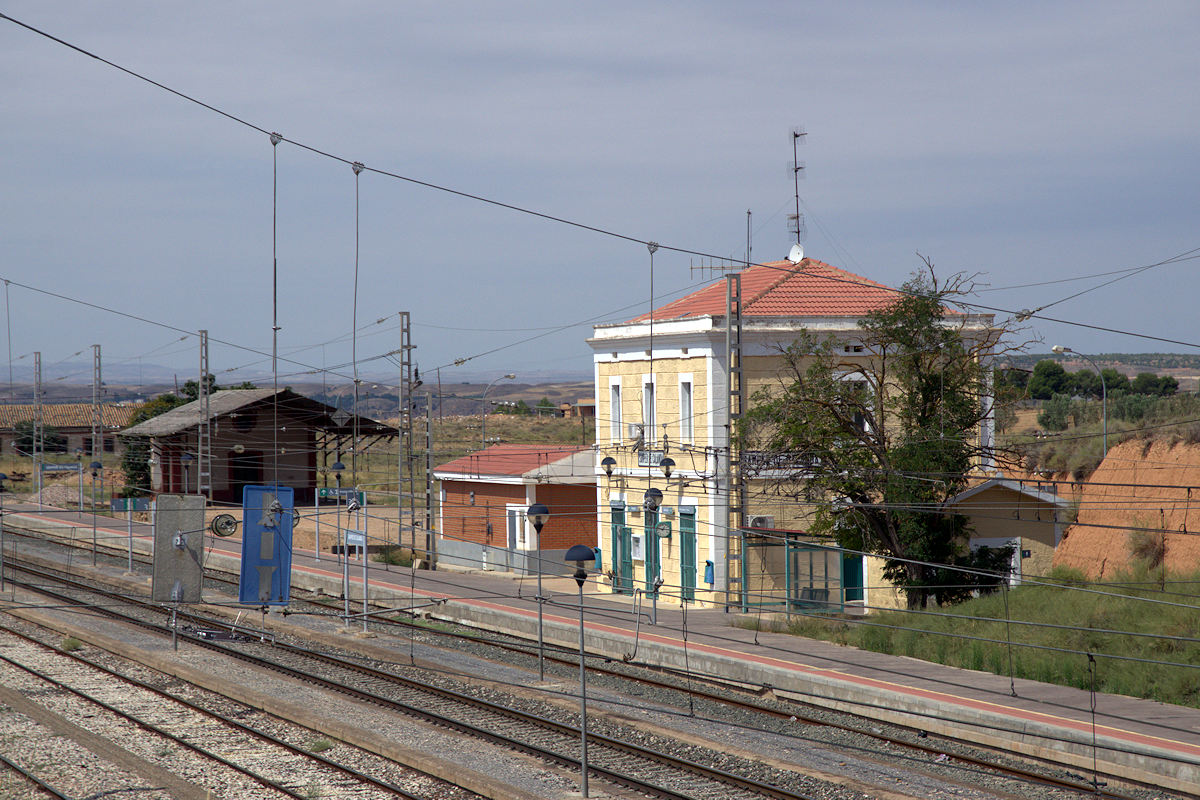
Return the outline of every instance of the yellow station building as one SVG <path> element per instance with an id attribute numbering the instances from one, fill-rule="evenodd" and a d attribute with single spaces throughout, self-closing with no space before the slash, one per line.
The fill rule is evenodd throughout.
<path id="1" fill-rule="evenodd" d="M 860 319 L 895 302 L 898 293 L 891 288 L 817 260 L 806 258 L 753 266 L 627 322 L 596 326 L 590 340 L 595 368 L 597 485 L 599 516 L 597 539 L 605 585 L 619 593 L 645 592 L 664 602 L 770 607 L 809 603 L 893 605 L 899 601 L 895 589 L 880 589 L 868 600 L 867 587 L 876 585 L 880 560 L 852 556 L 806 535 L 806 509 L 791 499 L 773 496 L 767 489 L 772 475 L 766 454 L 739 452 L 730 435 L 758 389 L 778 382 L 783 363 L 781 351 L 806 330 L 820 337 L 832 336 L 848 364 L 868 364 L 871 356 L 861 340 Z M 964 321 L 983 330 L 991 328 L 991 315 L 969 316 Z M 990 425 L 979 432 L 990 441 Z"/>

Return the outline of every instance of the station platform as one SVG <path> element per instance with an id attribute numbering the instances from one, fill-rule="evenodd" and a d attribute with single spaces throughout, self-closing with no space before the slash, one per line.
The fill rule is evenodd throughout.
<path id="1" fill-rule="evenodd" d="M 1092 779 L 1092 768 L 1182 794 L 1200 795 L 1200 709 L 1165 704 L 943 666 L 911 658 L 891 656 L 755 628 L 763 620 L 758 613 L 737 613 L 642 600 L 610 593 L 593 571 L 584 584 L 582 608 L 586 650 L 593 656 L 686 669 L 698 677 L 717 676 L 781 698 L 809 701 L 890 722 L 1072 764 L 1072 773 L 1085 782 Z M 414 569 L 367 561 L 371 610 L 401 609 L 429 619 L 463 623 L 500 632 L 537 637 L 539 597 L 538 578 L 480 570 Z M 334 553 L 296 550 L 292 555 L 291 587 L 339 597 L 348 578 L 351 615 L 362 612 L 362 561 L 343 562 Z M 544 641 L 564 649 L 579 647 L 580 591 L 571 577 L 542 575 L 540 592 Z M 21 505 L 4 507 L 4 527 L 31 530 L 91 551 L 93 516 Z M 128 552 L 151 554 L 151 525 L 99 517 L 95 538 L 110 559 Z M 226 538 L 206 537 L 206 567 L 237 574 L 242 544 L 237 535 Z M 89 552 L 75 559 L 76 566 L 90 565 Z M 360 620 L 351 619 L 345 630 L 351 634 Z"/>

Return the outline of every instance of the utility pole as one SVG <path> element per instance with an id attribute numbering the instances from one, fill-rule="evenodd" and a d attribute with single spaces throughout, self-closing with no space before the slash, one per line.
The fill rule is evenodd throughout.
<path id="1" fill-rule="evenodd" d="M 432 553 L 436 548 L 436 540 L 432 526 L 432 461 L 433 457 L 432 442 L 432 395 L 426 391 L 425 458 L 425 523 L 427 542 L 427 550 Z M 430 562 L 432 567 L 437 561 L 431 557 Z"/>
<path id="2" fill-rule="evenodd" d="M 35 414 L 32 446 L 33 464 L 38 496 L 38 505 L 40 510 L 42 499 L 42 475 L 41 464 L 44 447 L 43 436 L 42 381 L 41 352 L 37 350 L 34 354 L 34 365 L 35 379 L 34 383 L 35 405 Z"/>
<path id="3" fill-rule="evenodd" d="M 209 391 L 207 378 L 210 373 L 208 330 L 200 330 L 200 376 L 198 392 L 198 401 L 200 405 L 200 421 L 197 427 L 197 493 L 206 495 L 210 503 L 212 499 L 211 463 L 211 433 Z"/>
<path id="4" fill-rule="evenodd" d="M 91 453 L 93 460 L 98 459 L 103 451 L 103 433 L 101 403 L 101 388 L 102 384 L 101 367 L 101 348 L 100 344 L 93 344 L 93 375 Z"/>

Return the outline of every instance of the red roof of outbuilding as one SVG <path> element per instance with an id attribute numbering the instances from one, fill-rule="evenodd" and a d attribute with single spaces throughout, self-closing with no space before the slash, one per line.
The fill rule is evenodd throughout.
<path id="1" fill-rule="evenodd" d="M 583 451 L 590 450 L 590 447 L 525 444 L 498 444 L 435 467 L 436 472 L 474 475 L 507 476 L 519 477 L 532 470 L 564 459 Z"/>
<path id="2" fill-rule="evenodd" d="M 751 267 L 741 272 L 742 315 L 775 317 L 844 316 L 864 315 L 894 304 L 900 294 L 894 289 L 817 260 L 806 258 L 797 265 L 785 260 Z M 654 310 L 653 318 L 657 321 L 699 316 L 724 315 L 726 311 L 726 288 L 724 282 L 717 282 Z M 632 322 L 648 321 L 652 315 L 648 313 L 635 318 Z"/>

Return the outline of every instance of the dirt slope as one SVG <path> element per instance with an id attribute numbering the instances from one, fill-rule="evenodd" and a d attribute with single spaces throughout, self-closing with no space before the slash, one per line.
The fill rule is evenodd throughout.
<path id="1" fill-rule="evenodd" d="M 1083 484 L 1077 522 L 1068 528 L 1055 554 L 1054 564 L 1079 569 L 1092 578 L 1110 578 L 1131 565 L 1130 528 L 1150 528 L 1165 541 L 1165 563 L 1169 571 L 1188 573 L 1195 571 L 1200 563 L 1200 446 L 1182 444 L 1127 442 L 1113 448 L 1087 483 Z"/>

